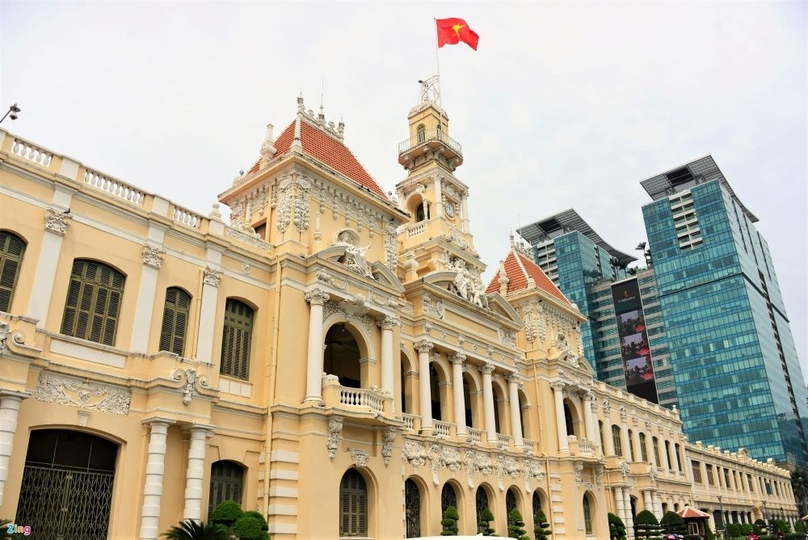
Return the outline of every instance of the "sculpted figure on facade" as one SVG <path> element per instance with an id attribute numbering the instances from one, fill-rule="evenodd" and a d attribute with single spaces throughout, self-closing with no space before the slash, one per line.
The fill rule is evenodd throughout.
<path id="1" fill-rule="evenodd" d="M 427 453 L 422 444 L 411 440 L 406 440 L 402 456 L 404 461 L 409 463 L 416 468 L 425 464 L 427 457 Z"/>
<path id="2" fill-rule="evenodd" d="M 371 245 L 371 243 L 364 247 L 359 246 L 356 239 L 355 234 L 347 230 L 343 230 L 338 236 L 335 245 L 345 247 L 345 254 L 343 262 L 350 270 L 366 277 L 373 277 L 367 259 L 367 253 Z"/>
<path id="3" fill-rule="evenodd" d="M 338 449 L 343 427 L 343 417 L 335 416 L 328 421 L 328 439 L 326 444 L 329 454 L 330 459 L 333 460 L 336 454 L 336 450 Z"/>
<path id="4" fill-rule="evenodd" d="M 387 427 L 383 432 L 383 444 L 381 453 L 384 461 L 385 466 L 389 465 L 390 460 L 392 455 L 393 444 L 397 436 L 398 429 L 392 427 Z"/>

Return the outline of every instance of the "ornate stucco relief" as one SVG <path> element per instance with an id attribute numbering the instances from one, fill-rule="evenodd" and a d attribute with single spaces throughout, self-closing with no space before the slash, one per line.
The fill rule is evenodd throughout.
<path id="1" fill-rule="evenodd" d="M 131 392 L 127 389 L 109 385 L 46 372 L 42 372 L 39 376 L 35 397 L 39 401 L 72 406 L 120 415 L 128 415 L 131 399 Z"/>

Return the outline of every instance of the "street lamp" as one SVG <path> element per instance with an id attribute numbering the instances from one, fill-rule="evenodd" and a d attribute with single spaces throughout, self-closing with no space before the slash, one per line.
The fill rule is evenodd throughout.
<path id="1" fill-rule="evenodd" d="M 8 111 L 4 114 L 2 118 L 0 118 L 0 123 L 8 117 L 12 120 L 16 120 L 20 111 L 21 113 L 21 108 L 15 103 L 9 107 Z"/>

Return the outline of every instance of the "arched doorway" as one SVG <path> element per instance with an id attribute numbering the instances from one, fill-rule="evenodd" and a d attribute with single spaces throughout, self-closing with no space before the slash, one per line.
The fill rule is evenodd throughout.
<path id="1" fill-rule="evenodd" d="M 354 335 L 345 324 L 337 323 L 330 327 L 325 338 L 324 364 L 323 369 L 325 373 L 338 376 L 340 385 L 344 387 L 357 388 L 362 388 L 361 383 L 360 350 Z"/>
<path id="2" fill-rule="evenodd" d="M 411 479 L 407 479 L 405 483 L 405 509 L 406 531 L 406 538 L 413 538 L 421 536 L 421 492 L 416 482 Z"/>
<path id="3" fill-rule="evenodd" d="M 16 523 L 30 525 L 38 539 L 49 540 L 73 539 L 78 540 L 93 540 L 107 537 L 108 533 L 115 469 L 119 444 L 88 433 L 63 429 L 46 429 L 31 432 L 23 475 L 16 519 Z"/>

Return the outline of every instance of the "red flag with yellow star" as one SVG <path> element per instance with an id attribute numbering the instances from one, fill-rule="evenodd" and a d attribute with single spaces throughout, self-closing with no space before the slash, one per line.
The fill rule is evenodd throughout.
<path id="1" fill-rule="evenodd" d="M 460 42 L 464 42 L 476 51 L 479 39 L 478 34 L 469 28 L 465 20 L 458 18 L 449 18 L 445 19 L 436 19 L 438 43 L 438 48 L 446 44 L 457 44 Z"/>

